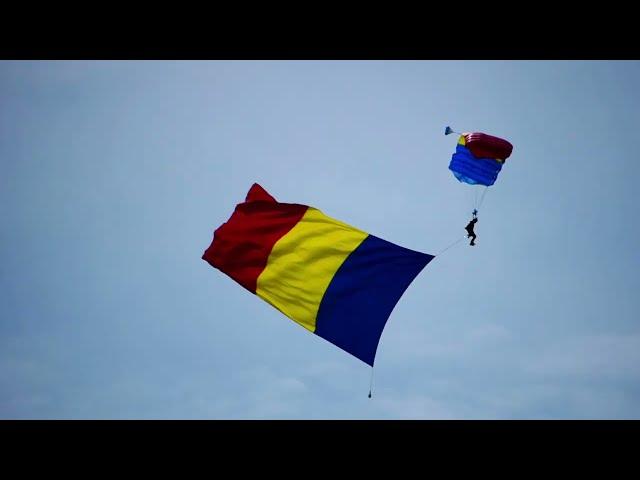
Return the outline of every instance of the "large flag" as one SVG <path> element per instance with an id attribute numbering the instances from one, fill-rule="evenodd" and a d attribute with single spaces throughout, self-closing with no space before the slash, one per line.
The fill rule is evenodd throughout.
<path id="1" fill-rule="evenodd" d="M 254 184 L 248 192 L 245 202 L 238 204 L 228 221 L 215 230 L 213 241 L 204 253 L 203 259 L 307 329 L 353 355 L 373 367 L 377 347 L 386 322 L 397 302 L 413 280 L 434 256 L 411 250 L 391 243 L 327 216 L 317 209 L 306 205 L 278 202 L 258 184 Z"/>

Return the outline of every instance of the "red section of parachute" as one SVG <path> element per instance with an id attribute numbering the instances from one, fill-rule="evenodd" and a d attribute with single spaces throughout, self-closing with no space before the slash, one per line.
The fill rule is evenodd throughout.
<path id="1" fill-rule="evenodd" d="M 228 221 L 215 230 L 212 243 L 201 257 L 211 265 L 229 276 L 251 292 L 256 294 L 257 279 L 266 266 L 268 258 L 275 243 L 292 229 L 301 219 L 308 207 L 304 205 L 279 203 L 258 184 L 254 184 L 248 192 L 245 202 L 237 205 L 234 212 Z"/>
<path id="2" fill-rule="evenodd" d="M 464 134 L 465 140 L 465 145 L 472 153 L 476 158 L 486 158 L 506 160 L 511 154 L 513 149 L 513 147 L 511 143 L 501 138 L 478 132 Z"/>

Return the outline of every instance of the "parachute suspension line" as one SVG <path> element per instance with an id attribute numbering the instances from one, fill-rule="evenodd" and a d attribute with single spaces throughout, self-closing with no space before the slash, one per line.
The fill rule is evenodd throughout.
<path id="1" fill-rule="evenodd" d="M 482 193 L 480 195 L 480 189 L 478 188 L 474 188 L 474 210 L 479 210 L 484 200 L 488 187 L 484 185 L 484 189 L 482 189 Z"/>
<path id="2" fill-rule="evenodd" d="M 481 206 L 484 200 L 486 193 L 488 189 L 489 188 L 485 186 L 485 189 L 484 189 L 480 198 L 480 200 L 476 208 L 477 211 Z"/>
<path id="3" fill-rule="evenodd" d="M 371 369 L 370 386 L 368 397 L 368 398 L 372 398 L 372 390 L 373 382 L 374 368 L 372 365 Z"/>
<path id="4" fill-rule="evenodd" d="M 478 188 L 474 188 L 474 200 L 473 207 L 474 205 L 474 210 L 477 210 L 478 206 L 478 193 L 479 189 Z"/>

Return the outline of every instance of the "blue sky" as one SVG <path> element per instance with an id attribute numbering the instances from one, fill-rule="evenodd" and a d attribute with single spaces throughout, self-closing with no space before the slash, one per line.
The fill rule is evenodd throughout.
<path id="1" fill-rule="evenodd" d="M 639 265 L 636 192 L 640 168 L 634 143 L 640 124 L 640 62 L 624 61 L 230 61 L 198 62 L 118 61 L 3 62 L 0 67 L 0 418 L 77 419 L 263 419 L 453 419 L 640 418 L 640 329 L 637 269 Z M 367 399 L 370 367 L 292 322 L 200 259 L 215 230 L 256 181 L 280 201 L 311 205 L 332 216 L 394 243 L 434 255 L 461 236 L 474 202 L 474 188 L 458 183 L 447 168 L 457 137 L 442 135 L 447 124 L 460 131 L 481 131 L 509 139 L 515 150 L 480 208 L 476 248 L 462 242 L 431 262 L 411 285 L 391 315 L 377 352 L 373 399 Z"/>

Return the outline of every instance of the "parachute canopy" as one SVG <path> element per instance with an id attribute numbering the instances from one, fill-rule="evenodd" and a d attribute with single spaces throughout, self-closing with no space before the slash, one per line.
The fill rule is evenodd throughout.
<path id="1" fill-rule="evenodd" d="M 473 185 L 481 185 L 490 186 L 494 184 L 505 161 L 511 155 L 513 148 L 512 144 L 505 140 L 497 137 L 478 132 L 461 134 L 455 152 L 452 157 L 449 168 L 459 181 Z M 448 126 L 445 135 L 454 132 Z"/>

